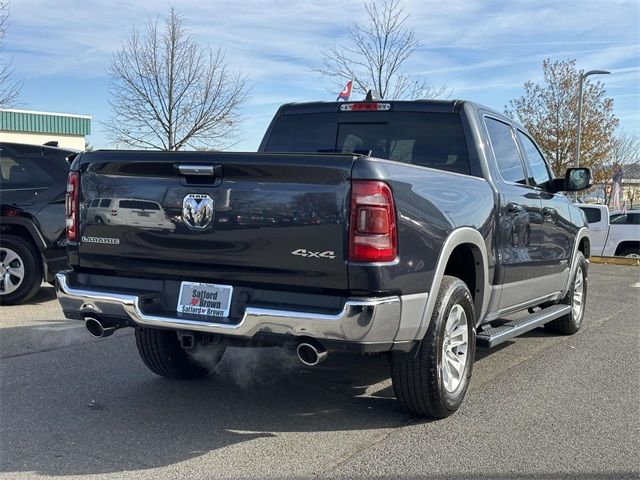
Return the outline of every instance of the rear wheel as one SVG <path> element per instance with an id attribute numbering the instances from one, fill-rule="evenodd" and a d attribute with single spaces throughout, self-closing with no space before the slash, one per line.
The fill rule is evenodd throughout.
<path id="1" fill-rule="evenodd" d="M 42 267 L 39 254 L 31 244 L 19 237 L 11 235 L 3 235 L 0 240 L 0 304 L 16 304 L 27 301 L 36 293 L 43 280 Z"/>
<path id="2" fill-rule="evenodd" d="M 403 408 L 412 414 L 434 418 L 444 418 L 455 412 L 461 404 L 465 396 L 472 371 L 475 348 L 474 308 L 471 295 L 465 283 L 456 277 L 444 276 L 436 301 L 433 314 L 425 337 L 413 351 L 408 353 L 393 352 L 391 356 L 391 367 L 393 387 L 396 397 Z"/>
<path id="3" fill-rule="evenodd" d="M 587 295 L 587 273 L 588 265 L 586 260 L 582 253 L 578 252 L 576 258 L 576 270 L 569 291 L 561 303 L 572 306 L 571 311 L 567 314 L 546 324 L 545 327 L 548 331 L 565 335 L 570 335 L 576 333 L 581 327 L 584 318 Z"/>
<path id="4" fill-rule="evenodd" d="M 135 328 L 136 343 L 140 356 L 147 367 L 156 374 L 171 379 L 192 379 L 203 378 L 209 375 L 221 359 L 226 347 L 219 345 L 209 346 L 204 354 L 205 362 L 198 361 L 193 356 L 180 346 L 178 336 L 175 331 L 146 328 Z"/>
<path id="5" fill-rule="evenodd" d="M 627 249 L 623 249 L 621 253 L 621 256 L 629 258 L 640 259 L 640 252 L 638 249 L 628 248 Z"/>

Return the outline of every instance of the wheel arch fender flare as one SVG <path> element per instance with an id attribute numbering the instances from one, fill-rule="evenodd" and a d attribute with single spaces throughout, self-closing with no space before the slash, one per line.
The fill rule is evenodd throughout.
<path id="1" fill-rule="evenodd" d="M 29 218 L 3 216 L 0 221 L 0 227 L 7 225 L 13 225 L 21 227 L 25 229 L 29 235 L 31 240 L 40 253 L 44 252 L 47 248 L 47 243 L 34 223 Z"/>
<path id="2" fill-rule="evenodd" d="M 586 238 L 590 243 L 591 239 L 589 229 L 586 227 L 581 227 L 578 231 L 575 238 L 571 259 L 570 268 L 569 274 L 567 280 L 565 287 L 562 292 L 560 298 L 564 298 L 569 290 L 570 286 L 576 270 L 577 266 L 576 257 L 579 251 L 581 252 L 579 247 L 582 240 Z M 589 258 L 586 254 L 584 258 Z"/>
<path id="3" fill-rule="evenodd" d="M 484 317 L 488 308 L 491 289 L 489 282 L 489 272 L 488 255 L 485 240 L 479 231 L 470 227 L 461 227 L 452 231 L 446 239 L 440 252 L 423 314 L 415 339 L 419 340 L 423 338 L 428 328 L 435 306 L 437 294 L 441 286 L 443 276 L 451 255 L 456 248 L 462 245 L 472 246 L 476 263 L 476 279 L 480 281 L 476 288 L 476 292 L 474 304 L 476 308 L 476 326 Z"/>

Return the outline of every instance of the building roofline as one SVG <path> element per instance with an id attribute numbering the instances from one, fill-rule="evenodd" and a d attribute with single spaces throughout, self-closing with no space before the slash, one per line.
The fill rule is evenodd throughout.
<path id="1" fill-rule="evenodd" d="M 16 113 L 30 114 L 41 115 L 47 115 L 64 117 L 77 118 L 87 119 L 91 120 L 93 118 L 89 115 L 73 114 L 66 113 L 52 112 L 39 111 L 19 109 L 0 109 L 0 111 Z"/>

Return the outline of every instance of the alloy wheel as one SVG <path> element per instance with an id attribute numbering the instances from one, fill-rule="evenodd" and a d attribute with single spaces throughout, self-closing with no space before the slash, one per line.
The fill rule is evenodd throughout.
<path id="1" fill-rule="evenodd" d="M 455 304 L 450 311 L 446 322 L 442 350 L 441 373 L 445 389 L 449 392 L 454 392 L 458 387 L 462 381 L 468 359 L 468 329 L 466 313 L 461 305 Z"/>
<path id="2" fill-rule="evenodd" d="M 579 321 L 583 306 L 584 294 L 584 275 L 582 267 L 578 267 L 575 278 L 574 283 L 572 303 L 572 311 L 574 321 Z"/>
<path id="3" fill-rule="evenodd" d="M 12 293 L 19 288 L 23 281 L 25 272 L 24 271 L 24 263 L 22 259 L 14 250 L 4 247 L 0 247 L 0 295 L 7 295 Z"/>

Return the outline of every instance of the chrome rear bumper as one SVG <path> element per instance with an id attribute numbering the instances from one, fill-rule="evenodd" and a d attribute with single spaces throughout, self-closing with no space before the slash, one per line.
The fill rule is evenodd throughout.
<path id="1" fill-rule="evenodd" d="M 247 307 L 241 320 L 235 324 L 213 322 L 209 320 L 196 320 L 179 317 L 159 316 L 145 313 L 141 305 L 144 297 L 107 291 L 98 291 L 70 286 L 67 273 L 63 272 L 56 275 L 56 288 L 59 302 L 64 312 L 74 312 L 89 316 L 101 316 L 127 318 L 136 325 L 157 328 L 193 331 L 249 339 L 260 333 L 267 333 L 309 337 L 321 340 L 331 340 L 351 342 L 362 344 L 392 344 L 400 328 L 402 313 L 402 299 L 398 295 L 381 298 L 351 298 L 346 301 L 342 310 L 335 314 L 326 314 Z"/>

